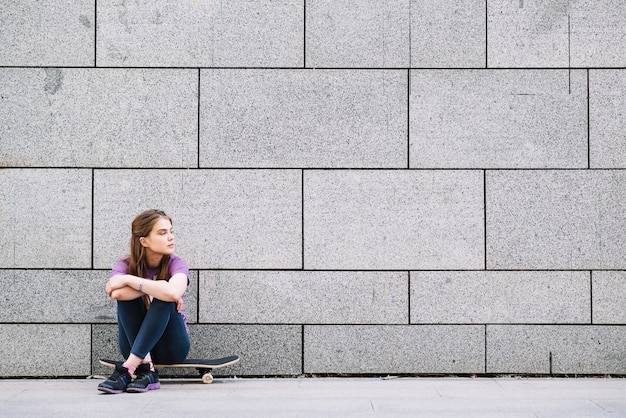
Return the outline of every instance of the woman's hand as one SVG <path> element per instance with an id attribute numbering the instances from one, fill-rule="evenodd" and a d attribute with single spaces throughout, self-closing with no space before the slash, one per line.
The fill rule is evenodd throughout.
<path id="1" fill-rule="evenodd" d="M 178 313 L 181 313 L 183 308 L 183 299 L 181 298 L 180 297 L 177 301 L 177 308 L 176 308 Z"/>
<path id="2" fill-rule="evenodd" d="M 109 279 L 106 284 L 106 292 L 109 297 L 111 297 L 112 292 L 118 289 L 120 289 L 126 287 L 127 285 L 126 277 L 122 275 L 117 275 L 110 278 Z"/>

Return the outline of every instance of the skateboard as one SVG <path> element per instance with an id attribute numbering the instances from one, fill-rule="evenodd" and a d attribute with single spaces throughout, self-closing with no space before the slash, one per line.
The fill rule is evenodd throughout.
<path id="1" fill-rule="evenodd" d="M 187 359 L 180 363 L 168 364 L 155 364 L 154 367 L 158 369 L 161 368 L 194 368 L 198 371 L 203 383 L 208 384 L 213 383 L 213 377 L 211 373 L 212 370 L 236 364 L 241 359 L 237 356 L 229 356 L 224 358 L 214 359 Z M 105 366 L 115 368 L 116 363 L 121 365 L 124 362 L 106 359 L 100 359 L 99 362 Z"/>

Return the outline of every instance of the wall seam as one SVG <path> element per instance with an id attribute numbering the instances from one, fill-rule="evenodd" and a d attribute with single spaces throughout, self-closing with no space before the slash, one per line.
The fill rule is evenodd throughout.
<path id="1" fill-rule="evenodd" d="M 90 255 L 91 263 L 90 270 L 94 270 L 95 266 L 94 258 L 95 256 L 94 244 L 95 240 L 95 169 L 91 169 L 91 257 Z"/>
<path id="2" fill-rule="evenodd" d="M 306 57 L 306 30 L 307 32 L 306 23 L 306 17 L 307 19 L 306 11 L 307 7 L 306 2 L 306 0 L 303 0 L 303 68 L 307 68 Z"/>
<path id="3" fill-rule="evenodd" d="M 94 323 L 90 323 L 90 343 L 89 341 L 90 347 L 90 356 L 89 354 L 90 362 L 90 366 L 89 364 L 90 371 L 90 375 L 94 375 L 95 370 L 94 369 L 94 364 L 95 360 L 94 355 Z"/>
<path id="4" fill-rule="evenodd" d="M 97 66 L 97 30 L 98 32 L 97 17 L 98 13 L 97 0 L 94 0 L 94 68 L 98 67 Z"/>
<path id="5" fill-rule="evenodd" d="M 488 226 L 487 221 L 487 170 L 483 170 L 483 205 L 484 227 L 483 231 L 484 235 L 484 270 L 488 270 L 488 256 L 487 233 Z"/>
<path id="6" fill-rule="evenodd" d="M 155 167 L 139 166 L 117 167 L 93 166 L 22 166 L 18 167 L 6 166 L 0 166 L 0 169 L 23 170 L 37 170 L 41 169 L 56 170 L 107 170 L 111 171 L 146 170 L 150 171 L 169 170 L 199 171 L 220 170 L 233 170 L 238 171 L 261 170 L 270 170 L 274 171 L 287 170 L 299 171 L 304 170 L 331 171 L 406 171 L 407 167 L 352 167 L 348 168 L 326 167 L 220 167 Z M 586 168 L 567 167 L 559 168 L 534 168 L 530 167 L 512 168 L 485 167 L 449 168 L 443 168 L 435 167 L 427 168 L 419 167 L 417 168 L 411 168 L 411 171 L 494 171 L 494 170 L 506 172 L 525 171 L 541 171 L 545 172 L 556 171 L 625 171 L 626 167 L 608 168 L 604 167 Z"/>
<path id="7" fill-rule="evenodd" d="M 411 71 L 409 68 L 407 71 L 407 169 L 411 168 L 410 160 L 411 152 L 410 126 L 410 112 L 411 80 Z"/>
<path id="8" fill-rule="evenodd" d="M 198 68 L 197 87 L 197 167 L 200 168 L 201 166 L 201 70 L 202 69 Z"/>
<path id="9" fill-rule="evenodd" d="M 305 204 L 304 193 L 305 193 L 304 180 L 305 171 L 303 168 L 301 171 L 301 270 L 305 270 L 305 211 L 304 213 L 305 208 Z"/>
<path id="10" fill-rule="evenodd" d="M 197 274 L 196 292 L 197 296 L 196 301 L 196 324 L 200 324 L 200 305 L 201 307 L 200 298 L 201 298 L 200 283 L 201 278 L 200 275 L 200 270 L 196 270 Z"/>
<path id="11" fill-rule="evenodd" d="M 409 25 L 408 29 L 409 45 L 409 71 L 412 67 L 412 11 L 413 1 L 409 0 Z"/>
<path id="12" fill-rule="evenodd" d="M 593 294 L 593 270 L 590 270 L 589 273 L 590 293 L 590 324 L 594 326 L 594 316 L 593 299 L 594 301 Z"/>
<path id="13" fill-rule="evenodd" d="M 587 86 L 587 169 L 591 169 L 591 149 L 590 126 L 590 73 L 589 69 L 586 70 Z"/>
<path id="14" fill-rule="evenodd" d="M 488 362 L 488 346 L 487 342 L 488 334 L 487 330 L 488 326 L 486 323 L 484 326 L 484 371 L 485 375 L 487 372 L 488 366 L 487 368 Z"/>
<path id="15" fill-rule="evenodd" d="M 571 21 L 570 19 L 569 8 L 567 17 L 568 21 L 568 93 L 571 94 L 571 68 L 572 70 L 571 63 Z"/>
<path id="16" fill-rule="evenodd" d="M 489 69 L 488 64 L 488 0 L 485 0 L 485 69 Z"/>
<path id="17" fill-rule="evenodd" d="M 301 374 L 305 375 L 305 324 L 301 324 L 301 367 L 300 365 L 301 370 Z"/>
<path id="18" fill-rule="evenodd" d="M 411 271 L 407 271 L 408 277 L 408 308 L 407 306 L 408 314 L 408 325 L 412 325 L 411 314 L 411 289 L 412 285 L 411 280 Z"/>
<path id="19" fill-rule="evenodd" d="M 130 70 L 191 70 L 195 69 L 208 70 L 248 70 L 252 71 L 259 70 L 296 70 L 317 71 L 321 70 L 330 71 L 380 71 L 384 70 L 391 71 L 416 70 L 423 71 L 478 71 L 482 72 L 487 71 L 527 71 L 531 70 L 542 71 L 577 70 L 626 70 L 626 66 L 588 66 L 572 67 L 564 66 L 542 67 L 538 66 L 532 67 L 495 67 L 491 68 L 475 67 L 381 67 L 374 66 L 362 67 L 311 67 L 275 66 L 262 67 L 256 66 L 129 66 L 125 67 L 115 66 L 69 65 L 0 65 L 0 68 L 27 69 L 93 69 Z"/>

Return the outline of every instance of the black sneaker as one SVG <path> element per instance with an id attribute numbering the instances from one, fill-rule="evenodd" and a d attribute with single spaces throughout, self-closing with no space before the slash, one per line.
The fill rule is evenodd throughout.
<path id="1" fill-rule="evenodd" d="M 127 392 L 132 392 L 141 393 L 160 388 L 160 384 L 159 380 L 158 375 L 155 371 L 151 371 L 148 364 L 141 364 L 137 369 L 135 373 L 136 377 L 126 388 Z"/>
<path id="2" fill-rule="evenodd" d="M 120 365 L 116 365 L 115 370 L 111 376 L 105 381 L 98 385 L 98 390 L 108 393 L 114 394 L 118 394 L 126 391 L 128 384 L 131 382 L 132 378 L 128 372 L 128 369 Z"/>

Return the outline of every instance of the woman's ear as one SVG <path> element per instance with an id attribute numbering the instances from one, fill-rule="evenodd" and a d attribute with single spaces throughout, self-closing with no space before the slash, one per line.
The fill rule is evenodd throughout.
<path id="1" fill-rule="evenodd" d="M 145 242 L 145 237 L 140 237 L 139 241 L 140 243 L 143 247 L 147 247 L 146 243 Z"/>

